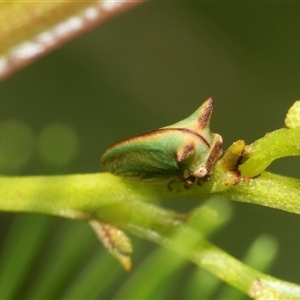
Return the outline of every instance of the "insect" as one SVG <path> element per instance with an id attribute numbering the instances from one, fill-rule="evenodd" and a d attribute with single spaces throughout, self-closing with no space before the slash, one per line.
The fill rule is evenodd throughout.
<path id="1" fill-rule="evenodd" d="M 102 156 L 101 161 L 106 170 L 116 175 L 135 180 L 154 181 L 169 181 L 169 184 L 175 180 L 183 181 L 186 188 L 192 186 L 196 179 L 209 179 L 216 161 L 222 155 L 222 138 L 219 134 L 215 134 L 210 131 L 209 125 L 213 109 L 214 99 L 209 97 L 194 113 L 185 119 L 174 124 L 152 131 L 129 138 L 115 144 L 106 150 Z"/>

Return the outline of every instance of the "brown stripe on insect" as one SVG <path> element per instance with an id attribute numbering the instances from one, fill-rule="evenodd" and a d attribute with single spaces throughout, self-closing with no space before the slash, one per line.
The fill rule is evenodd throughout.
<path id="1" fill-rule="evenodd" d="M 131 142 L 133 140 L 140 138 L 150 137 L 154 135 L 164 134 L 166 132 L 174 131 L 178 131 L 183 133 L 187 133 L 191 134 L 199 139 L 200 139 L 209 149 L 210 145 L 206 139 L 201 135 L 193 130 L 186 128 L 169 128 L 165 127 L 167 128 L 162 128 L 155 130 L 151 131 L 141 134 L 135 136 L 124 140 L 113 145 L 107 150 L 109 150 L 114 147 L 122 144 L 127 142 Z"/>
<path id="2" fill-rule="evenodd" d="M 192 134 L 194 136 L 201 140 L 203 144 L 209 148 L 210 148 L 210 145 L 208 141 L 200 134 L 192 129 L 184 128 L 172 128 L 164 127 L 166 128 L 162 128 L 144 133 L 137 135 L 127 139 L 123 140 L 112 145 L 104 152 L 103 156 L 104 156 L 108 153 L 114 148 L 121 146 L 122 144 L 131 143 L 132 141 L 136 141 L 139 139 L 143 139 L 149 137 L 151 137 L 157 135 L 164 134 L 167 132 L 175 131 L 179 132 Z M 206 114 L 202 114 L 203 116 Z"/>
<path id="3" fill-rule="evenodd" d="M 177 160 L 178 162 L 182 162 L 184 160 L 190 155 L 194 152 L 195 148 L 195 147 L 194 143 L 189 143 L 191 144 L 184 145 L 184 147 L 183 148 L 178 150 L 177 153 Z"/>
<path id="4" fill-rule="evenodd" d="M 213 111 L 213 107 L 214 101 L 212 97 L 209 97 L 204 104 L 205 106 L 202 113 L 201 114 L 198 119 L 199 125 L 200 130 L 202 130 L 208 127 L 211 117 Z"/>
<path id="5" fill-rule="evenodd" d="M 218 134 L 214 134 L 215 140 L 215 144 L 208 158 L 206 163 L 207 173 L 210 174 L 212 173 L 212 170 L 215 164 L 218 159 L 222 154 L 222 147 L 223 141 L 222 137 Z"/>
<path id="6" fill-rule="evenodd" d="M 179 130 L 184 132 L 189 133 L 200 139 L 208 148 L 210 148 L 210 144 L 209 143 L 203 136 L 196 132 L 190 129 L 184 128 L 174 128 L 175 130 Z"/>

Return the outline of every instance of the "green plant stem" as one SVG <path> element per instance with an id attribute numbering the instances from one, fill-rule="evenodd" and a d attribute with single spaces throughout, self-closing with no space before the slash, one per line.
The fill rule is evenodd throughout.
<path id="1" fill-rule="evenodd" d="M 147 183 L 127 181 L 108 173 L 74 175 L 54 176 L 10 177 L 0 177 L 0 210 L 5 211 L 32 212 L 44 213 L 69 218 L 87 218 L 96 211 L 112 204 L 119 204 L 131 200 L 149 201 L 179 199 L 197 199 L 207 197 L 212 194 L 218 194 L 236 201 L 248 202 L 300 214 L 300 181 L 295 179 L 264 172 L 259 177 L 243 181 L 237 184 L 223 185 L 216 169 L 216 177 L 200 186 L 195 185 L 189 190 L 185 189 L 181 183 L 173 184 L 170 191 L 165 183 Z"/>
<path id="2" fill-rule="evenodd" d="M 177 253 L 192 261 L 199 266 L 211 272 L 221 279 L 227 282 L 252 297 L 260 298 L 259 295 L 270 296 L 272 295 L 273 299 L 286 299 L 290 297 L 300 299 L 300 287 L 294 284 L 288 283 L 266 275 L 247 266 L 232 257 L 217 247 L 205 240 L 197 228 L 193 228 L 188 219 L 187 223 L 183 222 L 172 213 L 167 212 L 158 207 L 139 201 L 133 201 L 126 204 L 119 204 L 117 210 L 113 209 L 110 216 L 112 218 L 118 218 L 120 213 L 129 216 L 130 222 L 125 223 L 123 228 L 131 232 L 136 235 L 143 237 Z M 96 215 L 101 218 L 103 213 L 99 211 Z M 147 222 L 143 222 L 146 218 Z"/>
<path id="3" fill-rule="evenodd" d="M 300 145 L 299 141 L 300 135 L 300 129 L 290 129 L 284 128 L 272 132 L 267 134 L 267 135 L 251 144 L 249 147 L 251 157 L 239 167 L 240 171 L 241 171 L 243 176 L 252 177 L 259 175 L 261 173 L 276 159 L 288 156 L 300 156 Z"/>
<path id="4" fill-rule="evenodd" d="M 149 203 L 149 200 L 185 199 L 190 198 L 198 199 L 213 193 L 223 194 L 232 199 L 256 203 L 299 213 L 300 209 L 298 204 L 299 194 L 297 185 L 298 181 L 267 173 L 258 178 L 252 179 L 248 182 L 242 182 L 229 188 L 211 181 L 205 183 L 200 187 L 196 185 L 191 190 L 186 190 L 181 183 L 172 185 L 172 190 L 168 189 L 166 183 L 155 184 L 127 181 L 107 173 L 98 174 L 72 175 L 67 176 L 7 177 L 0 177 L 0 210 L 5 211 L 32 212 L 43 213 L 75 219 L 96 219 L 114 225 L 159 244 L 186 257 L 244 292 L 252 295 L 257 290 L 268 288 L 270 284 L 282 286 L 281 290 L 288 289 L 290 284 L 282 282 L 258 272 L 244 265 L 202 238 L 201 234 L 183 221 L 182 216 Z M 182 243 L 182 239 L 174 239 L 174 234 L 179 232 L 183 232 L 186 243 Z M 291 291 L 297 291 L 297 297 L 300 297 L 299 287 L 292 285 Z M 246 195 L 245 199 L 242 195 Z"/>
<path id="5" fill-rule="evenodd" d="M 300 181 L 295 179 L 274 174 L 267 172 L 263 172 L 258 178 L 250 179 L 249 182 L 246 181 L 234 186 L 225 193 L 226 197 L 236 201 L 252 203 L 274 208 L 298 214 L 300 214 Z"/>

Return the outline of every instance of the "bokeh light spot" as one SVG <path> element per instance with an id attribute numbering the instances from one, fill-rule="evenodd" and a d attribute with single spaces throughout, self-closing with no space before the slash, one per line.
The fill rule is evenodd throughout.
<path id="1" fill-rule="evenodd" d="M 71 162 L 75 158 L 78 153 L 79 147 L 79 139 L 76 133 L 73 128 L 63 123 L 53 123 L 44 128 L 39 137 L 38 142 L 38 147 L 39 153 L 41 157 L 45 162 L 49 164 L 58 166 L 65 165 Z"/>

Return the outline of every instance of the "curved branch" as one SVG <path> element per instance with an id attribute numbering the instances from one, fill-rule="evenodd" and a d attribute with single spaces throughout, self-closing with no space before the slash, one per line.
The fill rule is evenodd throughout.
<path id="1" fill-rule="evenodd" d="M 117 14 L 121 13 L 145 1 L 144 0 L 126 1 L 120 1 L 102 0 L 100 1 L 60 1 L 6 2 L 0 3 L 0 80 L 4 79 L 41 57 L 54 50 L 70 40 L 92 29 L 103 22 Z"/>

